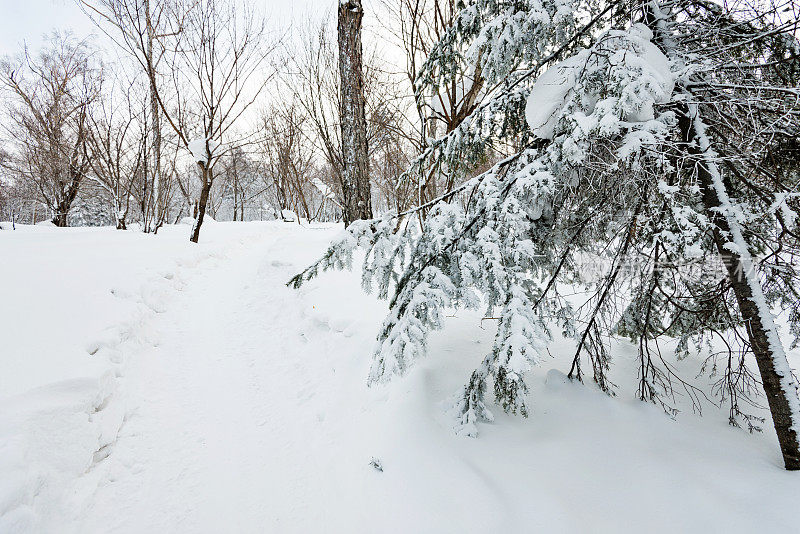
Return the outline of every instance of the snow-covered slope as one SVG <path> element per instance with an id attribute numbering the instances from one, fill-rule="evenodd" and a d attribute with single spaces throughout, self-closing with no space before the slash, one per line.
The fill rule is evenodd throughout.
<path id="1" fill-rule="evenodd" d="M 564 380 L 569 343 L 555 341 L 552 362 L 532 371 L 529 419 L 498 416 L 476 439 L 456 436 L 444 407 L 492 342 L 493 321 L 461 312 L 432 337 L 429 356 L 405 376 L 383 386 L 366 387 L 370 351 L 387 306 L 360 291 L 359 273 L 326 273 L 297 291 L 285 288 L 284 281 L 318 256 L 338 229 L 279 223 L 218 223 L 205 226 L 199 247 L 186 242 L 187 227 L 164 227 L 156 237 L 129 232 L 35 228 L 0 233 L 0 296 L 0 532 L 623 532 L 794 531 L 800 528 L 800 514 L 793 505 L 800 492 L 799 475 L 784 472 L 771 424 L 757 436 L 727 426 L 725 412 L 706 404 L 702 419 L 687 409 L 672 421 L 660 408 L 633 401 L 634 350 L 620 342 L 614 354 L 618 398 Z M 677 362 L 691 377 L 699 362 Z"/>

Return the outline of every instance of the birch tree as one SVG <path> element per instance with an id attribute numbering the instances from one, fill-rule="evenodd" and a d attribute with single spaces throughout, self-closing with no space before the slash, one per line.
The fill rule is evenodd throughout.
<path id="1" fill-rule="evenodd" d="M 304 132 L 306 117 L 299 112 L 297 106 L 291 103 L 276 104 L 262 116 L 262 129 L 264 137 L 260 144 L 261 153 L 265 167 L 264 177 L 275 194 L 276 203 L 281 214 L 286 210 L 292 210 L 296 214 L 298 224 L 300 215 L 311 221 L 314 217 L 311 201 L 313 158 L 313 146 L 308 142 Z"/>
<path id="2" fill-rule="evenodd" d="M 162 119 L 174 133 L 178 143 L 195 161 L 201 184 L 197 207 L 197 215 L 190 237 L 191 242 L 198 241 L 214 179 L 214 167 L 223 155 L 251 141 L 242 132 L 242 117 L 255 101 L 271 77 L 272 71 L 265 62 L 274 45 L 267 43 L 264 23 L 247 3 L 221 0 L 175 1 L 152 4 L 147 0 L 101 0 L 102 9 L 95 8 L 88 1 L 84 4 L 123 33 L 122 42 L 134 55 L 146 73 L 150 83 L 151 101 L 157 103 L 158 113 L 151 113 L 154 132 Z M 153 139 L 160 139 L 160 133 L 155 133 Z"/>
<path id="3" fill-rule="evenodd" d="M 274 73 L 265 62 L 275 46 L 267 43 L 264 22 L 256 19 L 256 12 L 245 4 L 212 0 L 203 0 L 192 5 L 186 18 L 185 29 L 176 45 L 175 68 L 172 75 L 176 109 L 170 113 L 160 98 L 162 112 L 179 139 L 181 145 L 190 151 L 198 168 L 201 184 L 197 218 L 190 237 L 190 241 L 197 242 L 214 176 L 214 165 L 227 153 L 253 141 L 241 132 L 242 117 L 254 103 Z"/>

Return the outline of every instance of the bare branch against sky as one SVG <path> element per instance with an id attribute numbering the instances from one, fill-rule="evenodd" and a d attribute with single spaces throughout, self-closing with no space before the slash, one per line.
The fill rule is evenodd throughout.
<path id="1" fill-rule="evenodd" d="M 42 36 L 49 33 L 55 28 L 72 30 L 77 38 L 83 38 L 98 31 L 82 12 L 74 0 L 0 0 L 0 56 L 17 52 L 24 41 L 33 48 L 38 48 L 43 41 Z M 334 4 L 333 0 L 254 0 L 253 4 L 263 4 L 259 8 L 269 16 L 273 24 L 283 25 L 302 18 L 308 13 L 322 14 L 328 8 L 332 9 Z"/>

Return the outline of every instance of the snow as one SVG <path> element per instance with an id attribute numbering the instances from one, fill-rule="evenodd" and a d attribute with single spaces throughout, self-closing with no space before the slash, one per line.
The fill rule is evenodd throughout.
<path id="1" fill-rule="evenodd" d="M 685 405 L 676 419 L 623 393 L 611 399 L 592 385 L 575 384 L 564 377 L 575 346 L 558 337 L 548 349 L 553 354 L 528 372 L 528 418 L 511 417 L 491 405 L 496 421 L 482 424 L 480 438 L 456 436 L 446 410 L 448 400 L 494 344 L 494 329 L 476 313 L 461 311 L 430 337 L 428 355 L 392 383 L 367 386 L 371 351 L 387 305 L 362 292 L 359 273 L 328 271 L 294 291 L 283 284 L 322 253 L 341 227 L 221 222 L 207 227 L 200 245 L 187 243 L 185 226 L 164 226 L 157 236 L 107 229 L 64 229 L 23 226 L 0 232 L 0 294 L 4 295 L 0 315 L 0 532 L 405 532 L 626 532 L 646 528 L 656 532 L 709 532 L 796 531 L 800 516 L 795 505 L 800 479 L 784 470 L 773 429 L 754 435 L 727 426 L 727 411 L 707 404 L 702 418 Z M 635 390 L 636 347 L 620 341 L 613 346 L 613 380 L 622 392 Z M 670 362 L 692 376 L 701 363 L 690 358 Z"/>
<path id="2" fill-rule="evenodd" d="M 663 104 L 670 101 L 675 85 L 675 75 L 671 72 L 669 60 L 656 45 L 651 42 L 653 35 L 651 30 L 641 22 L 633 25 L 629 32 L 630 38 L 638 45 L 639 53 L 635 54 L 625 54 L 624 61 L 631 65 L 637 65 L 641 67 L 646 76 L 652 76 L 656 88 L 655 103 Z M 652 106 L 628 117 L 628 121 L 642 122 L 654 119 Z"/>
<path id="3" fill-rule="evenodd" d="M 311 182 L 319 191 L 323 198 L 334 201 L 336 204 L 335 194 L 328 185 L 324 183 L 321 179 L 317 178 L 312 178 Z"/>
<path id="4" fill-rule="evenodd" d="M 209 151 L 212 158 L 213 158 L 217 148 L 219 147 L 219 143 L 215 140 L 206 138 L 197 138 L 189 141 L 188 148 L 192 155 L 195 162 L 201 164 L 208 164 Z"/>
<path id="5" fill-rule="evenodd" d="M 567 96 L 575 84 L 577 75 L 576 70 L 580 69 L 589 57 L 588 51 L 584 50 L 571 57 L 551 67 L 538 77 L 533 87 L 526 103 L 526 120 L 535 136 L 544 139 L 553 139 L 554 130 L 559 117 L 558 113 L 564 104 Z"/>
<path id="6" fill-rule="evenodd" d="M 791 197 L 800 196 L 796 193 L 794 194 L 786 192 L 775 193 L 775 201 L 770 207 L 768 211 L 772 213 L 779 211 L 788 229 L 794 229 L 797 221 L 797 214 L 788 205 L 787 200 Z"/>
<path id="7" fill-rule="evenodd" d="M 534 135 L 543 139 L 552 139 L 563 109 L 576 85 L 577 80 L 585 71 L 605 62 L 612 66 L 624 65 L 628 69 L 640 71 L 636 84 L 647 87 L 646 93 L 650 98 L 640 102 L 641 97 L 632 89 L 625 97 L 634 100 L 628 104 L 623 120 L 633 123 L 652 121 L 655 117 L 653 105 L 669 102 L 675 85 L 675 77 L 671 71 L 668 58 L 651 42 L 652 33 L 644 24 L 636 23 L 627 31 L 609 31 L 595 47 L 605 53 L 599 53 L 595 50 L 583 50 L 549 68 L 537 78 L 526 103 L 526 120 Z M 604 39 L 615 39 L 625 44 L 606 57 Z M 592 114 L 594 106 L 602 104 L 595 97 L 588 108 L 583 111 L 588 115 Z M 588 125 L 592 123 L 584 115 L 583 119 Z"/>
<path id="8" fill-rule="evenodd" d="M 193 227 L 196 222 L 196 218 L 189 216 L 185 216 L 187 217 L 182 217 L 179 221 L 179 225 L 185 225 Z M 207 211 L 203 218 L 203 224 L 212 223 L 216 222 L 214 218 Z"/>

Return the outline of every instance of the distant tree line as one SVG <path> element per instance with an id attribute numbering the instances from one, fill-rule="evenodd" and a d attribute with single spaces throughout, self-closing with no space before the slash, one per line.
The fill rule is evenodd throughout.
<path id="1" fill-rule="evenodd" d="M 115 44 L 114 50 L 99 50 L 96 39 L 79 40 L 70 34 L 55 30 L 37 53 L 27 47 L 0 61 L 0 92 L 4 119 L 0 124 L 0 219 L 30 224 L 48 221 L 57 226 L 108 225 L 156 234 L 161 226 L 189 217 L 196 221 L 191 240 L 197 241 L 204 216 L 233 221 L 285 218 L 294 220 L 333 221 L 348 219 L 344 206 L 359 204 L 379 212 L 408 208 L 434 187 L 430 181 L 421 188 L 417 178 L 399 179 L 424 141 L 421 126 L 412 111 L 418 106 L 407 74 L 394 72 L 370 44 L 361 51 L 361 14 L 349 33 L 360 63 L 357 67 L 362 105 L 359 112 L 365 133 L 358 157 L 363 161 L 355 175 L 367 197 L 353 203 L 347 184 L 353 183 L 346 156 L 342 117 L 353 107 L 343 104 L 342 64 L 333 17 L 309 21 L 294 40 L 268 30 L 263 14 L 239 0 L 75 0 L 94 22 L 103 41 Z M 357 1 L 339 14 L 339 22 L 361 9 Z M 372 215 L 366 210 L 351 219 Z"/>

